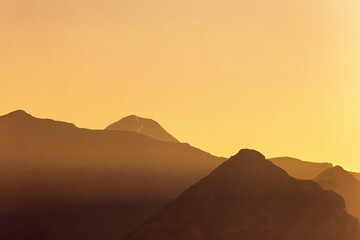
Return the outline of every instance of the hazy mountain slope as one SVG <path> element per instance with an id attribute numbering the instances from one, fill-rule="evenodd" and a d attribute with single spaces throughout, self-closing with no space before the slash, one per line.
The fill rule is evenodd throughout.
<path id="1" fill-rule="evenodd" d="M 326 191 L 314 182 L 307 180 L 297 180 L 289 176 L 286 172 L 265 159 L 260 153 L 250 150 L 241 150 L 237 155 L 232 157 L 216 169 L 209 175 L 191 187 L 153 218 L 141 226 L 125 239 L 130 240 L 155 240 L 169 239 L 176 240 L 180 239 L 195 240 L 232 240 L 236 239 L 267 240 L 279 240 L 283 239 L 292 240 L 341 240 L 360 239 L 360 227 L 357 219 L 349 215 L 344 209 L 344 201 L 340 196 L 331 191 Z"/>
<path id="2" fill-rule="evenodd" d="M 350 172 L 356 179 L 360 181 L 360 173 L 352 172 Z"/>
<path id="3" fill-rule="evenodd" d="M 306 180 L 312 179 L 318 175 L 325 170 L 331 168 L 333 164 L 329 163 L 319 163 L 303 161 L 298 159 L 287 157 L 281 157 L 277 158 L 274 158 L 268 159 L 272 162 L 279 167 L 285 170 L 289 175 L 298 179 L 308 179 Z"/>
<path id="4" fill-rule="evenodd" d="M 6 236 L 11 239 L 31 239 L 34 234 L 38 239 L 62 239 L 97 239 L 97 235 L 102 232 L 102 239 L 106 239 L 103 229 L 108 229 L 108 236 L 122 236 L 144 219 L 195 182 L 205 176 L 213 169 L 220 164 L 223 160 L 186 144 L 180 143 L 159 141 L 143 135 L 127 131 L 111 131 L 80 129 L 72 124 L 45 119 L 37 119 L 22 111 L 16 111 L 0 118 L 0 238 Z M 74 232 L 75 238 L 63 238 L 63 232 Z M 105 217 L 106 213 L 112 212 L 123 213 Z M 78 211 L 73 211 L 75 205 Z M 11 225 L 7 219 L 12 219 Z"/>
<path id="5" fill-rule="evenodd" d="M 130 115 L 112 124 L 105 129 L 106 130 L 114 130 L 131 131 L 146 135 L 161 141 L 178 142 L 178 140 L 176 139 L 171 135 L 164 129 L 162 128 L 160 124 L 155 121 L 151 119 L 143 118 L 134 115 Z"/>
<path id="6" fill-rule="evenodd" d="M 313 180 L 318 183 L 325 189 L 333 190 L 339 194 L 343 197 L 346 203 L 346 207 L 349 213 L 360 219 L 360 182 L 350 173 L 345 170 L 339 166 L 337 166 L 326 170 Z"/>

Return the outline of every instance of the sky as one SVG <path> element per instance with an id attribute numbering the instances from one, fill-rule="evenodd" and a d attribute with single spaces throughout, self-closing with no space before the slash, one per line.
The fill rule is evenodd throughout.
<path id="1" fill-rule="evenodd" d="M 242 148 L 251 148 L 259 150 L 267 157 L 290 156 L 310 161 L 338 164 L 349 170 L 360 172 L 360 0 L 141 0 L 0 0 L 0 116 L 20 108 L 35 116 L 71 122 L 79 127 L 101 129 L 125 116 L 133 114 L 154 119 L 178 139 L 216 155 L 228 157 L 235 154 Z"/>

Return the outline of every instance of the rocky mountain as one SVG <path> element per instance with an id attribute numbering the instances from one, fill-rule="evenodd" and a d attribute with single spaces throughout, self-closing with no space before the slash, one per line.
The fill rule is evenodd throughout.
<path id="1" fill-rule="evenodd" d="M 344 201 L 341 197 L 332 191 L 323 190 L 319 185 L 309 180 L 298 180 L 289 176 L 286 172 L 269 161 L 260 153 L 252 150 L 241 150 L 238 154 L 232 157 L 213 171 L 209 175 L 192 186 L 150 220 L 146 222 L 124 239 L 129 240 L 178 240 L 182 239 L 193 240 L 231 240 L 236 239 L 267 240 L 302 240 L 306 239 L 313 240 L 354 240 L 360 238 L 360 228 L 358 220 L 346 212 Z"/>
<path id="2" fill-rule="evenodd" d="M 130 115 L 108 126 L 105 130 L 113 130 L 130 131 L 140 133 L 158 140 L 172 142 L 178 142 L 178 140 L 176 139 L 164 129 L 162 128 L 160 124 L 153 120 L 152 119 L 142 118 L 135 115 Z"/>
<path id="3" fill-rule="evenodd" d="M 15 111 L 0 118 L 0 239 L 25 240 L 35 239 L 40 240 L 55 239 L 68 240 L 121 238 L 142 221 L 150 216 L 195 182 L 204 177 L 224 160 L 184 143 L 159 141 L 139 133 L 127 131 L 112 131 L 81 129 L 72 124 L 53 120 L 36 118 L 23 111 Z"/>
<path id="4" fill-rule="evenodd" d="M 360 182 L 349 172 L 348 172 L 341 167 L 337 166 L 326 170 L 319 175 L 313 180 L 320 184 L 323 188 L 328 190 L 332 190 L 339 194 L 344 198 L 348 212 L 358 218 L 360 218 Z"/>
<path id="5" fill-rule="evenodd" d="M 309 180 L 312 179 L 317 176 L 323 171 L 332 167 L 332 163 L 319 163 L 303 161 L 295 158 L 285 157 L 280 157 L 278 158 L 274 158 L 268 159 L 272 162 L 279 167 L 285 170 L 289 175 L 298 179 L 305 179 Z"/>

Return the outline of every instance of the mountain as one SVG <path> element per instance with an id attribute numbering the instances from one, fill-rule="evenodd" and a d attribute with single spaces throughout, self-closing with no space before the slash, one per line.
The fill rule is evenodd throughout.
<path id="1" fill-rule="evenodd" d="M 344 210 L 345 206 L 344 201 L 340 196 L 331 191 L 325 191 L 317 184 L 309 180 L 298 180 L 291 177 L 283 170 L 269 161 L 260 153 L 252 150 L 241 150 L 238 154 L 232 157 L 213 171 L 206 177 L 191 187 L 149 221 L 146 222 L 124 239 L 129 240 L 163 240 L 167 239 L 178 240 L 182 239 L 193 240 L 231 240 L 236 239 L 267 240 L 302 240 L 306 239 L 313 240 L 354 240 L 360 238 L 360 228 L 358 220 L 350 215 Z"/>
<path id="2" fill-rule="evenodd" d="M 285 170 L 289 175 L 298 179 L 304 179 L 308 180 L 312 179 L 317 176 L 323 171 L 332 167 L 332 163 L 319 163 L 303 161 L 298 159 L 287 157 L 280 157 L 278 158 L 274 158 L 268 159 L 272 162 L 279 167 Z"/>
<path id="3" fill-rule="evenodd" d="M 354 172 L 350 172 L 356 179 L 360 181 L 360 173 Z"/>
<path id="4" fill-rule="evenodd" d="M 136 132 L 81 129 L 72 124 L 53 120 L 36 118 L 23 111 L 16 111 L 0 117 L 0 239 L 26 240 L 35 239 L 40 240 L 55 239 L 68 240 L 121 238 L 142 221 L 150 216 L 163 206 L 178 196 L 181 192 L 206 175 L 225 160 L 183 143 L 159 141 Z"/>
<path id="5" fill-rule="evenodd" d="M 162 128 L 160 124 L 153 120 L 152 119 L 142 118 L 135 115 L 130 115 L 108 126 L 105 130 L 113 130 L 130 131 L 139 133 L 153 138 L 158 140 L 172 142 L 178 142 L 178 140 L 176 139 Z"/>
<path id="6" fill-rule="evenodd" d="M 360 218 L 360 182 L 349 172 L 348 172 L 341 167 L 337 166 L 326 170 L 319 175 L 313 180 L 320 184 L 323 188 L 328 190 L 332 190 L 339 194 L 344 198 L 348 212 L 358 218 Z"/>

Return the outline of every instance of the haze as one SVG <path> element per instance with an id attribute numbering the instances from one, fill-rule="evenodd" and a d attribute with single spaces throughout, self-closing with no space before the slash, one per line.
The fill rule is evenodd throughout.
<path id="1" fill-rule="evenodd" d="M 127 115 L 134 114 L 155 119 L 182 142 L 187 142 L 219 156 L 229 156 L 238 150 L 239 146 L 257 149 L 269 157 L 286 155 L 310 161 L 338 163 L 348 170 L 360 171 L 360 67 L 360 2 L 356 0 L 302 0 L 245 0 L 239 1 L 179 0 L 125 1 L 95 0 L 0 0 L 0 116 L 19 108 L 39 117 L 46 117 L 75 123 L 79 127 L 102 129 L 111 123 Z"/>

